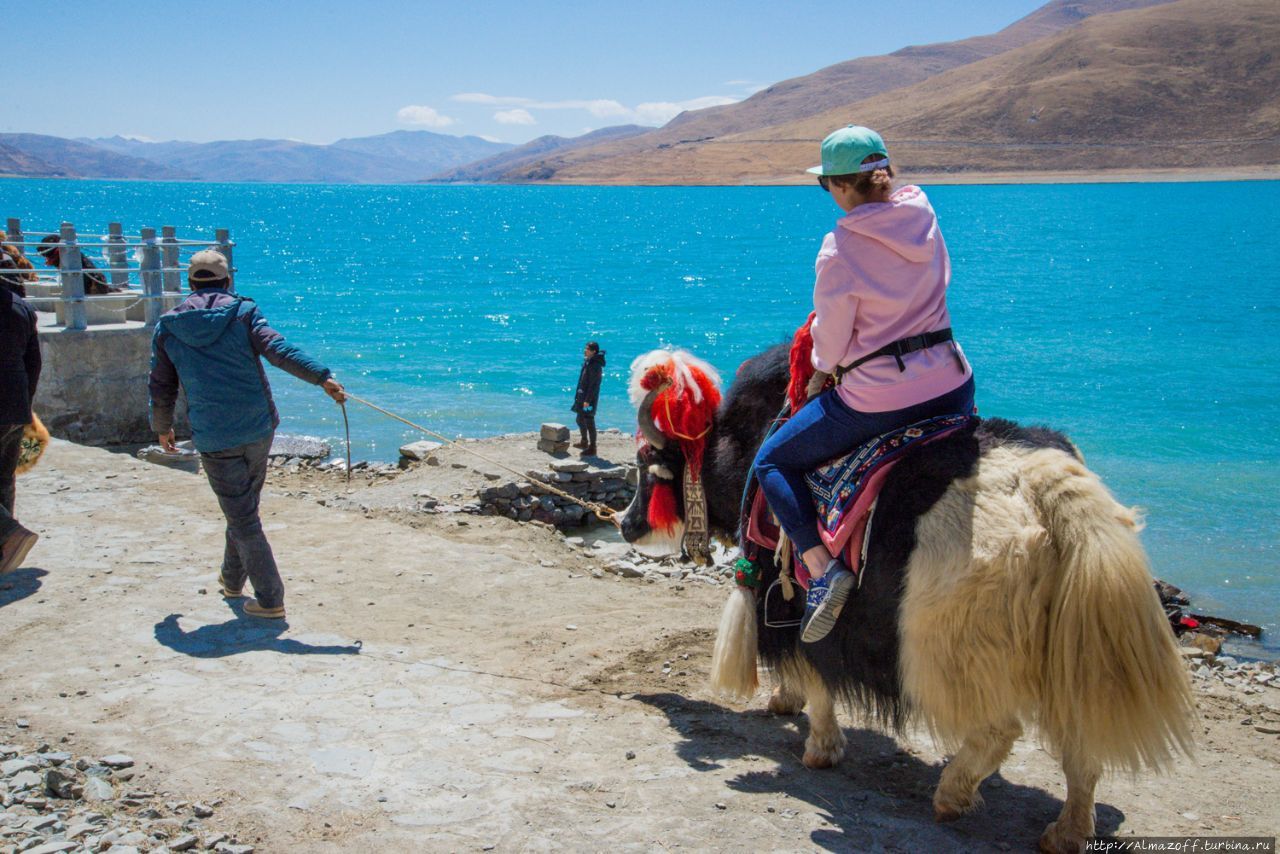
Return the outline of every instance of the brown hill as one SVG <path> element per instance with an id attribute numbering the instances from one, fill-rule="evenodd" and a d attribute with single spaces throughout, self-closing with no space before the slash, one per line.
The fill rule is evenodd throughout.
<path id="1" fill-rule="evenodd" d="M 40 177 L 65 177 L 65 172 L 16 148 L 0 142 L 0 175 L 7 176 Z"/>
<path id="2" fill-rule="evenodd" d="M 923 81 L 941 73 L 1031 43 L 1070 28 L 1093 15 L 1163 4 L 1171 0 L 1055 0 L 994 34 L 945 43 L 907 47 L 888 55 L 864 57 L 826 67 L 812 74 L 779 82 L 739 103 L 683 113 L 661 128 L 648 134 L 570 151 L 560 151 L 521 164 L 519 169 L 492 168 L 472 180 L 503 182 L 544 180 L 576 182 L 617 179 L 577 178 L 577 169 L 591 162 L 655 153 L 660 161 L 683 159 L 675 149 L 807 118 L 848 103 L 850 93 L 883 93 Z M 654 181 L 682 183 L 689 180 L 677 170 L 665 178 L 654 176 Z M 594 176 L 617 171 L 617 165 L 588 169 L 587 173 Z M 624 183 L 635 171 L 629 167 L 622 172 Z"/>
<path id="3" fill-rule="evenodd" d="M 652 127 L 633 125 L 620 125 L 603 128 L 577 137 L 568 138 L 556 135 L 544 135 L 524 144 L 492 156 L 433 175 L 424 181 L 444 183 L 481 183 L 489 181 L 495 175 L 522 175 L 525 180 L 537 180 L 550 176 L 539 171 L 545 168 L 541 163 L 552 151 L 561 156 L 573 149 L 636 136 L 652 131 Z"/>

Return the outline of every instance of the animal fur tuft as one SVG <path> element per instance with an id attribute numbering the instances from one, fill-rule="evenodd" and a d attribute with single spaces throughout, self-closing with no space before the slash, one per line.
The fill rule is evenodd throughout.
<path id="1" fill-rule="evenodd" d="M 755 597 L 752 590 L 735 585 L 723 609 L 714 647 L 710 675 L 710 687 L 719 694 L 742 701 L 750 700 L 758 688 L 757 657 L 757 626 Z"/>
<path id="2" fill-rule="evenodd" d="M 50 435 L 47 429 L 37 415 L 33 411 L 31 423 L 25 426 L 21 442 L 22 446 L 15 474 L 24 474 L 33 469 L 43 455 L 50 442 Z"/>

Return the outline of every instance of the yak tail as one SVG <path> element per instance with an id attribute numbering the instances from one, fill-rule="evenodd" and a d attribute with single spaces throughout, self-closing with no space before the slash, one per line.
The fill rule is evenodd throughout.
<path id="1" fill-rule="evenodd" d="M 750 699 L 758 689 L 757 662 L 758 627 L 754 592 L 747 588 L 735 585 L 723 609 L 714 648 L 710 676 L 710 685 L 714 692 L 742 701 Z"/>
<path id="2" fill-rule="evenodd" d="M 1143 767 L 1168 768 L 1176 751 L 1189 754 L 1193 748 L 1194 701 L 1187 674 L 1154 587 L 1138 534 L 1142 526 L 1136 512 L 1117 503 L 1101 481 L 1080 462 L 1054 450 L 1033 453 L 1023 473 L 1059 561 L 1059 575 L 1050 596 L 1040 698 L 1040 727 L 1050 746 L 1063 754 L 1088 759 L 1103 768 L 1136 772 Z"/>

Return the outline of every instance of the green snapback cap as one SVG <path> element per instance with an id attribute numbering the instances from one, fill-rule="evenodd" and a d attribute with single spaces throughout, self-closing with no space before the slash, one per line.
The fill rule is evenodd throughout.
<path id="1" fill-rule="evenodd" d="M 851 174 L 884 168 L 888 165 L 889 157 L 883 140 L 877 132 L 862 126 L 850 125 L 832 132 L 821 143 L 821 165 L 807 169 L 808 173 L 825 176 Z M 883 159 L 863 164 L 867 156 L 879 154 Z"/>

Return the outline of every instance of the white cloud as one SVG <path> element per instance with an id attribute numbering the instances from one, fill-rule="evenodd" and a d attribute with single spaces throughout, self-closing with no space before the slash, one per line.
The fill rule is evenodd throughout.
<path id="1" fill-rule="evenodd" d="M 497 106 L 512 106 L 527 105 L 532 103 L 532 99 L 513 97 L 506 97 L 496 96 L 484 93 L 461 93 L 451 96 L 451 100 L 461 103 L 467 103 Z"/>
<path id="2" fill-rule="evenodd" d="M 491 106 L 527 108 L 553 110 L 585 110 L 594 116 L 604 118 L 630 115 L 631 111 L 619 102 L 611 99 L 578 99 L 550 101 L 514 96 L 498 96 L 485 93 L 461 93 L 451 96 L 451 100 L 461 103 L 478 104 Z"/>
<path id="3" fill-rule="evenodd" d="M 517 96 L 499 96 L 486 93 L 459 93 L 450 97 L 453 102 L 515 108 L 494 114 L 496 120 L 503 123 L 533 124 L 533 118 L 527 109 L 554 110 L 580 110 L 600 119 L 618 119 L 645 124 L 664 124 L 681 112 L 734 103 L 742 98 L 726 96 L 706 96 L 675 102 L 644 102 L 631 109 L 615 99 L 578 99 L 547 101 Z"/>
<path id="4" fill-rule="evenodd" d="M 742 99 L 733 97 L 719 96 L 706 96 L 678 102 L 651 102 L 639 104 L 635 109 L 635 115 L 642 124 L 655 124 L 662 125 L 668 122 L 681 112 L 735 103 Z"/>
<path id="5" fill-rule="evenodd" d="M 493 116 L 494 120 L 501 124 L 520 125 L 532 125 L 536 124 L 535 118 L 526 110 L 522 108 L 518 108 L 510 110 L 496 112 Z"/>
<path id="6" fill-rule="evenodd" d="M 456 123 L 455 119 L 441 114 L 432 107 L 419 105 L 408 105 L 397 111 L 397 119 L 401 124 L 417 125 L 440 128 L 452 125 Z"/>

